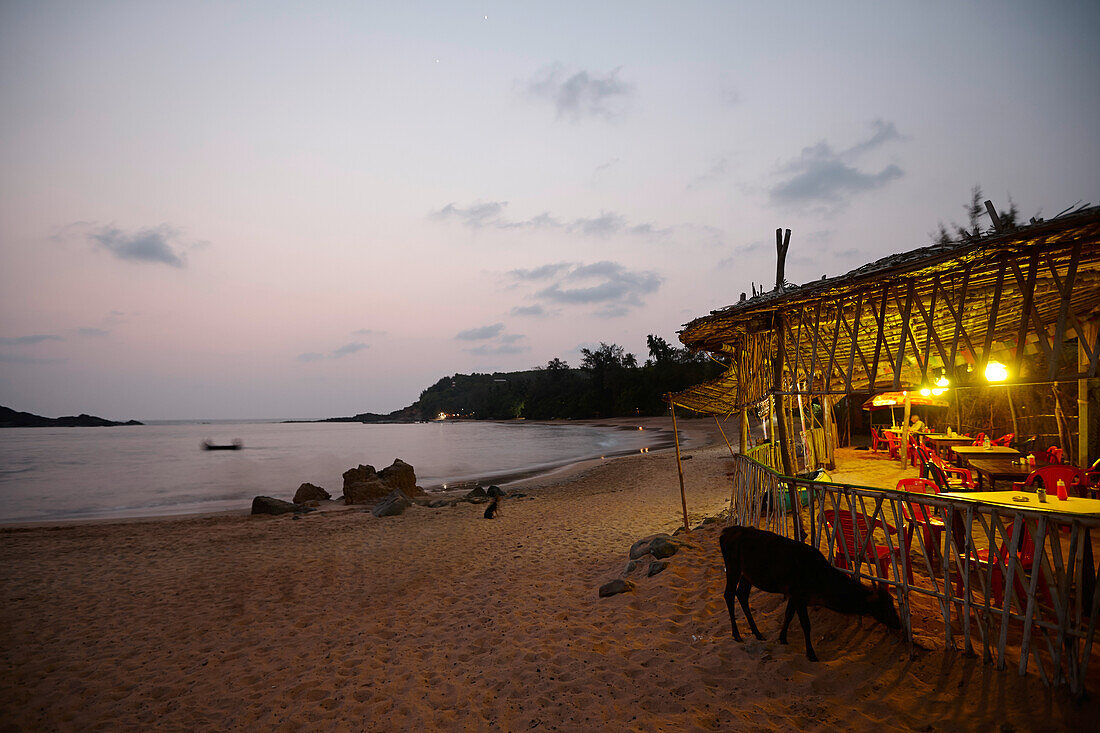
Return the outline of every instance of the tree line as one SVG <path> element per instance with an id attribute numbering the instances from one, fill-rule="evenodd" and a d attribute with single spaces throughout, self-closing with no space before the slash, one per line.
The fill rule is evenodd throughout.
<path id="1" fill-rule="evenodd" d="M 577 419 L 666 414 L 668 408 L 662 396 L 719 376 L 727 367 L 704 354 L 674 347 L 658 336 L 647 336 L 649 356 L 643 364 L 619 345 L 603 343 L 592 349 L 581 349 L 581 363 L 575 368 L 559 358 L 552 359 L 544 366 L 523 372 L 458 374 L 443 378 L 423 391 L 415 404 L 386 417 L 393 419 L 425 420 L 437 418 L 441 414 L 470 419 Z"/>

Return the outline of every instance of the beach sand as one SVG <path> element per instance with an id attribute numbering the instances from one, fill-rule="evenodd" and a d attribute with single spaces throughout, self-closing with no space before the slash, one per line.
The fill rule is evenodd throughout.
<path id="1" fill-rule="evenodd" d="M 733 642 L 722 594 L 724 578 L 715 524 L 688 533 L 688 544 L 653 578 L 636 571 L 633 592 L 599 599 L 598 586 L 622 574 L 633 541 L 683 524 L 675 455 L 669 450 L 598 462 L 521 483 L 529 498 L 506 499 L 498 519 L 484 520 L 482 506 L 465 503 L 440 509 L 413 507 L 400 516 L 380 519 L 358 508 L 293 518 L 238 515 L 0 530 L 0 626 L 3 630 L 0 730 L 563 730 L 1083 730 L 1096 726 L 1097 706 L 1045 688 L 1034 673 L 1024 678 L 942 650 L 911 650 L 902 636 L 868 620 L 811 608 L 817 663 L 807 662 L 797 621 L 788 647 L 776 642 L 784 599 L 754 590 L 751 605 L 767 641 Z M 728 506 L 730 456 L 711 420 L 684 420 L 687 500 L 691 526 Z"/>

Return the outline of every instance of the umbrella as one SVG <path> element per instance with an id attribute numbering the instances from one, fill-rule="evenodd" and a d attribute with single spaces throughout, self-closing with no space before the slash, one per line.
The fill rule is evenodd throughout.
<path id="1" fill-rule="evenodd" d="M 916 391 L 904 392 L 886 392 L 874 395 L 863 403 L 862 408 L 871 411 L 885 409 L 890 409 L 892 421 L 896 425 L 896 417 L 893 411 L 897 406 L 903 406 L 907 395 L 912 406 L 935 407 L 949 408 L 950 404 L 945 397 L 933 395 L 925 396 Z"/>

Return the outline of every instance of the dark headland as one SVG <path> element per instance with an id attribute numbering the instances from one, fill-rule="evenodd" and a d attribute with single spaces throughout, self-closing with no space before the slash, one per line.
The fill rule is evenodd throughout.
<path id="1" fill-rule="evenodd" d="M 120 426 L 143 425 L 140 421 L 132 420 L 121 422 L 113 421 L 86 414 L 82 414 L 75 416 L 64 416 L 56 418 L 51 418 L 13 410 L 0 405 L 0 428 L 23 427 L 101 427 Z"/>

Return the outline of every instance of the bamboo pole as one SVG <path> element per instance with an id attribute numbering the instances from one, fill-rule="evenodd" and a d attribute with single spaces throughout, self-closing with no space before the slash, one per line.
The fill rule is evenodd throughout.
<path id="1" fill-rule="evenodd" d="M 1078 384 L 1078 439 L 1077 466 L 1083 469 L 1088 469 L 1090 465 L 1090 443 L 1089 426 L 1090 420 L 1089 379 L 1079 379 Z M 1089 358 L 1084 346 L 1084 340 L 1079 334 L 1078 339 L 1078 364 L 1080 373 L 1087 373 L 1089 368 Z M 1095 343 L 1099 324 L 1093 322 L 1085 325 L 1084 329 L 1089 340 Z"/>
<path id="2" fill-rule="evenodd" d="M 910 423 L 911 403 L 907 389 L 905 393 L 904 406 L 904 414 L 901 438 L 901 444 L 899 449 L 900 463 L 904 467 L 907 456 Z"/>
<path id="3" fill-rule="evenodd" d="M 688 520 L 681 454 L 674 403 L 670 399 L 669 404 L 672 417 L 679 481 L 683 512 L 684 531 L 690 531 Z"/>
<path id="4" fill-rule="evenodd" d="M 726 435 L 719 422 L 717 415 L 714 415 L 715 422 L 731 454 L 732 455 L 736 455 Z"/>
<path id="5" fill-rule="evenodd" d="M 749 421 L 747 409 L 743 407 L 740 412 L 740 454 L 746 454 L 748 450 L 749 436 Z"/>
<path id="6" fill-rule="evenodd" d="M 1018 438 L 1020 434 L 1019 432 L 1017 414 L 1015 409 L 1010 385 L 1006 384 L 1005 386 L 1012 425 L 1012 432 Z"/>

